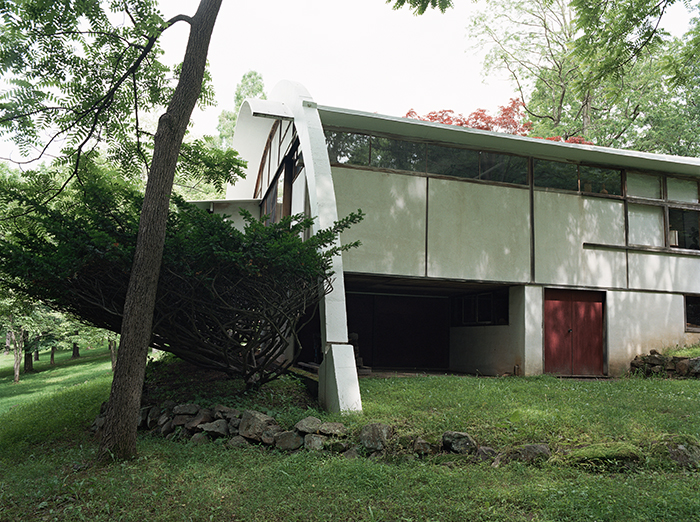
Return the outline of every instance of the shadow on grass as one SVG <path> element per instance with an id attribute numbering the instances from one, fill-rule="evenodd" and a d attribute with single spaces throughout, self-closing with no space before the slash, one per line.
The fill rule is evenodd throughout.
<path id="1" fill-rule="evenodd" d="M 70 359 L 70 353 L 57 354 L 55 366 L 49 366 L 48 355 L 45 361 L 34 362 L 36 371 L 29 373 L 20 373 L 20 383 L 13 383 L 13 371 L 12 367 L 0 370 L 0 415 L 19 405 L 35 400 L 41 396 L 54 393 L 65 388 L 107 376 L 111 374 L 111 362 L 109 353 L 104 350 L 100 350 L 75 359 Z"/>

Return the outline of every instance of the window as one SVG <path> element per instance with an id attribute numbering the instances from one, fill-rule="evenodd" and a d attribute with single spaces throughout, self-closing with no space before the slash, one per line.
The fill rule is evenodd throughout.
<path id="1" fill-rule="evenodd" d="M 486 152 L 482 152 L 480 166 L 480 179 L 493 181 L 526 185 L 528 182 L 528 161 L 526 157 L 492 153 Z"/>
<path id="2" fill-rule="evenodd" d="M 608 168 L 551 161 L 534 159 L 534 182 L 536 187 L 557 189 L 592 194 L 614 195 L 618 196 L 622 195 L 621 170 Z"/>
<path id="3" fill-rule="evenodd" d="M 534 164 L 534 178 L 535 186 L 559 189 L 573 191 L 578 191 L 578 166 L 574 164 L 535 159 Z"/>
<path id="4" fill-rule="evenodd" d="M 700 296 L 689 296 L 685 296 L 686 329 L 688 331 L 695 331 L 700 332 Z"/>
<path id="5" fill-rule="evenodd" d="M 629 235 L 629 245 L 638 245 L 658 247 L 663 247 L 665 243 L 664 238 L 664 224 L 663 207 L 646 205 L 632 204 L 630 203 L 628 207 Z"/>
<path id="6" fill-rule="evenodd" d="M 661 180 L 660 176 L 656 176 L 638 173 L 628 172 L 627 177 L 627 194 L 628 196 L 652 199 L 661 199 Z"/>
<path id="7" fill-rule="evenodd" d="M 388 169 L 448 176 L 467 179 L 477 179 L 494 182 L 528 185 L 528 157 L 487 152 L 452 146 L 393 139 L 388 137 L 374 136 L 325 129 L 325 135 L 330 164 L 366 166 L 379 169 Z"/>
<path id="8" fill-rule="evenodd" d="M 674 208 L 669 208 L 669 246 L 687 249 L 700 250 L 700 212 L 696 211 Z"/>
<path id="9" fill-rule="evenodd" d="M 430 144 L 427 148 L 427 168 L 428 172 L 438 175 L 444 175 L 474 179 L 478 179 L 479 175 L 479 152 L 474 150 L 463 149 Z"/>
<path id="10" fill-rule="evenodd" d="M 700 222 L 699 187 L 697 181 L 636 172 L 628 172 L 627 177 L 628 217 L 629 229 L 628 244 L 656 247 L 676 248 L 690 250 L 700 250 Z"/>
<path id="11" fill-rule="evenodd" d="M 621 178 L 620 170 L 582 165 L 579 167 L 580 183 L 580 191 L 588 193 L 618 195 L 622 195 Z"/>
<path id="12" fill-rule="evenodd" d="M 453 300 L 453 326 L 472 326 L 505 325 L 509 325 L 509 289 L 505 288 L 489 292 L 483 292 L 466 295 Z"/>

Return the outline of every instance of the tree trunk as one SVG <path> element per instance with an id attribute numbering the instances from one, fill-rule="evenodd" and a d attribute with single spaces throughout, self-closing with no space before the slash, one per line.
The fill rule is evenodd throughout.
<path id="1" fill-rule="evenodd" d="M 39 351 L 38 349 L 34 351 L 34 361 L 39 361 Z"/>
<path id="2" fill-rule="evenodd" d="M 4 355 L 9 355 L 11 346 L 11 337 L 9 329 L 6 333 L 5 340 L 5 350 Z"/>
<path id="3" fill-rule="evenodd" d="M 20 371 L 23 348 L 23 333 L 21 330 L 19 337 L 13 330 L 12 335 L 14 350 L 14 383 L 18 383 L 20 376 Z"/>
<path id="4" fill-rule="evenodd" d="M 55 365 L 55 355 L 56 347 L 54 346 L 51 347 L 50 358 L 50 364 L 51 366 Z"/>
<path id="5" fill-rule="evenodd" d="M 153 156 L 145 193 L 132 269 L 124 307 L 119 349 L 105 421 L 101 434 L 98 459 L 105 460 L 110 458 L 125 459 L 135 456 L 138 419 L 148 348 L 151 338 L 153 312 L 164 243 L 170 196 L 180 148 L 192 112 L 200 95 L 210 39 L 222 0 L 201 0 L 196 13 L 190 20 L 190 34 L 179 81 L 167 110 L 160 118 L 154 141 Z"/>
<path id="6" fill-rule="evenodd" d="M 26 352 L 25 350 L 24 357 L 24 373 L 29 373 L 34 371 L 33 366 L 33 353 L 31 352 Z"/>
<path id="7" fill-rule="evenodd" d="M 71 359 L 75 359 L 80 357 L 79 348 L 79 347 L 78 343 L 74 342 L 72 344 L 72 354 Z"/>
<path id="8" fill-rule="evenodd" d="M 116 341 L 112 339 L 111 338 L 108 342 L 109 349 L 111 358 L 111 363 L 113 373 L 115 371 L 116 363 L 117 358 Z"/>

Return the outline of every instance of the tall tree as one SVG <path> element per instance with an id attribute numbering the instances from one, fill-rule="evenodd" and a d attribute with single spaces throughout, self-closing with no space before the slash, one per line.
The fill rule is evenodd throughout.
<path id="1" fill-rule="evenodd" d="M 657 56 L 645 50 L 636 62 L 625 65 L 625 74 L 593 79 L 585 63 L 580 56 L 572 51 L 577 35 L 577 14 L 569 0 L 510 0 L 506 3 L 486 0 L 482 11 L 471 22 L 471 35 L 487 45 L 489 50 L 485 64 L 487 72 L 500 67 L 508 72 L 533 123 L 530 135 L 540 137 L 560 136 L 564 139 L 574 136 L 580 136 L 599 145 L 625 147 L 633 147 L 637 136 L 644 127 L 642 121 L 645 110 L 664 102 L 664 84 Z"/>
<path id="2" fill-rule="evenodd" d="M 147 165 L 148 177 L 131 275 L 124 308 L 119 350 L 98 458 L 129 458 L 136 453 L 136 426 L 148 346 L 150 342 L 154 303 L 165 235 L 170 193 L 183 139 L 191 113 L 201 93 L 210 39 L 222 0 L 200 0 L 194 16 L 179 15 L 165 22 L 156 9 L 155 0 L 126 0 L 107 2 L 96 0 L 53 2 L 42 0 L 0 3 L 0 11 L 4 24 L 0 39 L 0 70 L 13 87 L 2 98 L 0 125 L 3 132 L 12 134 L 24 153 L 30 154 L 37 145 L 41 154 L 61 142 L 65 163 L 71 165 L 73 176 L 79 177 L 81 169 L 96 161 L 99 146 L 109 140 L 108 152 L 125 170 L 138 173 Z M 165 70 L 158 61 L 158 38 L 168 27 L 181 22 L 189 24 L 190 30 L 186 51 L 175 90 L 167 86 Z M 138 122 L 143 110 L 167 104 L 167 111 L 160 117 L 149 157 L 148 138 Z M 419 13 L 431 6 L 446 10 L 451 0 L 395 0 L 395 8 L 408 4 Z M 234 170 L 228 170 L 225 180 L 233 179 Z M 46 130 L 51 132 L 48 142 L 42 139 Z"/>
<path id="3" fill-rule="evenodd" d="M 252 98 L 266 99 L 266 95 L 264 89 L 264 83 L 262 75 L 256 71 L 252 70 L 244 74 L 237 86 L 234 96 L 234 111 L 223 110 L 219 117 L 217 128 L 219 135 L 220 145 L 225 148 L 231 147 L 239 110 L 245 99 Z"/>

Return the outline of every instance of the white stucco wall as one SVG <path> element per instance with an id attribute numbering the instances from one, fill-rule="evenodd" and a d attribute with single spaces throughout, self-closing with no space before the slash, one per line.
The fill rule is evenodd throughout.
<path id="1" fill-rule="evenodd" d="M 428 277 L 455 278 L 488 281 L 528 282 L 530 275 L 530 227 L 529 194 L 527 190 L 507 187 L 429 178 L 428 225 Z"/>
<path id="2" fill-rule="evenodd" d="M 555 285 L 567 285 L 612 288 L 624 288 L 626 284 L 626 264 L 624 251 L 583 248 L 584 243 L 625 246 L 624 204 L 620 201 L 549 192 L 536 191 L 534 195 L 535 237 L 535 279 L 537 283 Z"/>
<path id="3" fill-rule="evenodd" d="M 670 292 L 679 292 L 700 294 L 700 257 L 663 254 L 659 253 L 653 253 L 629 252 L 630 289 L 646 289 Z"/>
<path id="4" fill-rule="evenodd" d="M 608 363 L 610 375 L 622 375 L 628 370 L 630 361 L 638 354 L 646 354 L 652 349 L 662 349 L 678 345 L 682 346 L 699 342 L 700 334 L 685 333 L 684 295 L 626 291 L 611 291 L 606 294 Z"/>
<path id="5" fill-rule="evenodd" d="M 524 374 L 524 359 L 526 334 L 525 315 L 525 287 L 511 287 L 509 294 L 509 325 L 497 326 L 454 327 L 450 329 L 450 370 L 473 374 L 493 376 L 514 372 L 517 365 L 519 374 Z"/>
<path id="6" fill-rule="evenodd" d="M 342 234 L 342 242 L 346 244 L 359 239 L 363 246 L 343 253 L 343 266 L 345 271 L 410 276 L 423 276 L 425 272 L 426 210 L 426 178 L 395 174 L 334 167 L 332 171 L 339 216 L 343 217 L 360 208 L 366 214 L 364 220 Z"/>
<path id="7" fill-rule="evenodd" d="M 544 334 L 543 330 L 544 320 L 544 291 L 543 287 L 537 286 L 523 286 L 524 298 L 524 367 L 523 374 L 527 376 L 543 374 L 544 368 L 543 359 L 544 347 Z"/>

